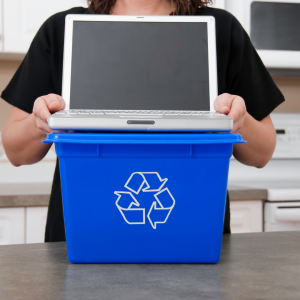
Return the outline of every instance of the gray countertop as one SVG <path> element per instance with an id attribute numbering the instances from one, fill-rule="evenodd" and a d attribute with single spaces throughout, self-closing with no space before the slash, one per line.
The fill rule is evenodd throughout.
<path id="1" fill-rule="evenodd" d="M 48 206 L 50 197 L 51 187 L 52 183 L 19 183 L 18 184 L 10 183 L 5 184 L 3 183 L 0 184 L 0 207 L 19 207 L 42 206 Z"/>
<path id="2" fill-rule="evenodd" d="M 50 195 L 51 190 L 52 182 L 35 182 L 31 183 L 0 183 L 0 196 L 5 196 L 16 195 L 20 196 L 27 195 Z"/>
<path id="3" fill-rule="evenodd" d="M 18 299 L 27 300 L 68 299 L 72 300 L 81 299 L 87 300 L 92 299 L 110 300 L 115 299 L 130 300 L 141 299 L 145 300 L 214 299 L 230 300 L 241 299 L 290 299 L 300 299 L 300 232 L 280 232 L 276 233 L 264 233 L 224 235 L 221 259 L 217 265 L 128 265 L 113 264 L 101 265 L 73 265 L 68 262 L 65 243 L 32 244 L 28 245 L 0 246 L 0 298 L 12 300 Z"/>
<path id="4" fill-rule="evenodd" d="M 250 185 L 250 184 L 246 186 L 243 184 L 236 183 L 232 183 L 228 185 L 228 189 L 229 197 L 231 201 L 238 200 L 266 200 L 268 195 L 268 192 L 266 188 L 258 187 L 254 187 Z"/>
<path id="5" fill-rule="evenodd" d="M 51 187 L 52 183 L 30 183 L 8 184 L 0 184 L 0 208 L 7 207 L 19 207 L 42 206 L 48 206 L 50 197 Z M 267 198 L 267 190 L 261 187 L 251 187 L 251 185 L 246 187 L 236 183 L 232 184 L 229 184 L 228 188 L 229 192 L 229 196 L 231 201 L 238 200 L 263 200 Z"/>

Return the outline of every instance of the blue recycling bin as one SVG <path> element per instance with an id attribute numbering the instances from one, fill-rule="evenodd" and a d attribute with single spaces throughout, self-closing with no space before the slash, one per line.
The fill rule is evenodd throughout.
<path id="1" fill-rule="evenodd" d="M 44 142 L 55 143 L 56 152 L 59 158 L 68 259 L 72 263 L 217 263 L 220 258 L 229 164 L 234 143 L 244 143 L 240 134 L 215 134 L 119 133 L 51 133 Z"/>

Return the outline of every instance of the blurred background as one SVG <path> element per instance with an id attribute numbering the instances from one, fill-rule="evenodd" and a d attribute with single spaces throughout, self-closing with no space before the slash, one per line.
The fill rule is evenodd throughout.
<path id="1" fill-rule="evenodd" d="M 226 10 L 235 15 L 249 35 L 255 47 L 278 87 L 285 96 L 286 101 L 276 109 L 271 116 L 277 131 L 277 145 L 273 158 L 265 168 L 258 169 L 241 165 L 232 157 L 229 176 L 229 190 L 231 209 L 231 225 L 233 233 L 252 232 L 300 230 L 300 17 L 300 0 L 267 0 L 263 1 L 243 0 L 216 0 L 212 6 Z M 0 245 L 43 242 L 47 210 L 56 157 L 54 149 L 50 150 L 47 156 L 40 162 L 34 165 L 15 168 L 8 161 L 1 142 L 1 133 L 13 107 L 1 99 L 0 104 Z M 41 25 L 52 14 L 77 6 L 87 6 L 85 0 L 0 0 L 0 92 L 4 89 L 21 63 L 33 38 Z"/>

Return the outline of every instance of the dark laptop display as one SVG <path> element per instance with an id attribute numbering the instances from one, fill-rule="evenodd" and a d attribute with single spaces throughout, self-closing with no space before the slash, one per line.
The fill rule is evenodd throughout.
<path id="1" fill-rule="evenodd" d="M 193 110 L 210 111 L 209 84 L 208 48 L 207 23 L 203 23 L 137 22 L 74 21 L 73 32 L 70 109 L 152 110 Z"/>

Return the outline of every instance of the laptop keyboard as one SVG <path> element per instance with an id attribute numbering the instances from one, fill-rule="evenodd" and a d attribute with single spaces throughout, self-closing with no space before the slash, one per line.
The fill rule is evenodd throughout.
<path id="1" fill-rule="evenodd" d="M 165 111 L 145 110 L 66 110 L 62 111 L 56 112 L 56 114 L 81 115 L 151 115 L 160 116 L 165 115 L 174 116 L 178 115 L 189 116 L 212 115 L 218 114 L 219 113 L 204 111 Z"/>

